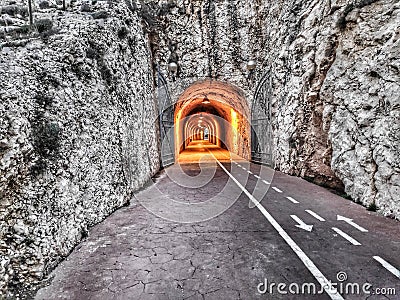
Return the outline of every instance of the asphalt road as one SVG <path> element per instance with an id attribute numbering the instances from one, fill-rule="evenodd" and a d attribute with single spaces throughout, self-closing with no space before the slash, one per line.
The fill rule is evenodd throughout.
<path id="1" fill-rule="evenodd" d="M 368 211 L 363 207 L 299 178 L 288 176 L 265 167 L 247 162 L 216 147 L 199 156 L 200 161 L 171 166 L 163 171 L 144 189 L 136 194 L 130 206 L 120 209 L 90 231 L 90 235 L 50 274 L 51 284 L 38 292 L 36 299 L 400 299 L 400 223 Z"/>

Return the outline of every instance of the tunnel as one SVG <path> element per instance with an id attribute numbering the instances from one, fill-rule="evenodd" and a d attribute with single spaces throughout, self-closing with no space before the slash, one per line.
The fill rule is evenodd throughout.
<path id="1" fill-rule="evenodd" d="M 174 121 L 175 134 L 174 132 L 176 162 L 183 163 L 187 161 L 197 160 L 210 149 L 218 149 L 230 155 L 235 155 L 247 160 L 250 160 L 250 124 L 249 120 L 250 114 L 250 110 L 242 90 L 232 84 L 224 82 L 212 80 L 205 80 L 194 83 L 181 94 L 175 106 Z"/>

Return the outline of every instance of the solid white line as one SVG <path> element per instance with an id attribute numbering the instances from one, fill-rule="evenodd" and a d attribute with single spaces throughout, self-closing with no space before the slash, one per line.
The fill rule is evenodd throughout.
<path id="1" fill-rule="evenodd" d="M 271 183 L 265 180 L 263 180 L 264 183 L 268 185 Z"/>
<path id="2" fill-rule="evenodd" d="M 267 210 L 255 199 L 253 195 L 242 186 L 231 173 L 226 170 L 226 168 L 214 157 L 219 165 L 225 172 L 247 196 L 261 212 L 266 218 L 272 226 L 276 229 L 279 234 L 292 249 L 311 273 L 324 289 L 331 299 L 336 300 L 344 300 L 342 296 L 338 292 L 332 285 L 332 284 L 322 273 L 313 262 L 305 253 L 294 241 L 286 232 Z"/>
<path id="3" fill-rule="evenodd" d="M 288 196 L 289 197 L 285 197 L 293 203 L 296 204 L 300 203 L 298 201 L 293 198 Z"/>
<path id="4" fill-rule="evenodd" d="M 378 256 L 374 256 L 372 257 L 376 260 L 385 268 L 395 276 L 400 279 L 400 271 L 397 269 L 392 265 L 380 257 Z"/>
<path id="5" fill-rule="evenodd" d="M 332 227 L 333 230 L 344 238 L 351 243 L 356 246 L 360 246 L 362 244 L 360 243 L 356 240 L 347 234 L 345 233 L 341 230 L 335 227 Z"/>
<path id="6" fill-rule="evenodd" d="M 276 192 L 281 193 L 282 193 L 282 191 L 276 187 L 272 187 Z"/>
<path id="7" fill-rule="evenodd" d="M 259 176 L 255 174 L 254 175 L 255 178 L 260 179 L 260 176 Z"/>
<path id="8" fill-rule="evenodd" d="M 305 211 L 320 221 L 324 222 L 327 221 L 316 213 L 310 210 L 305 210 Z"/>

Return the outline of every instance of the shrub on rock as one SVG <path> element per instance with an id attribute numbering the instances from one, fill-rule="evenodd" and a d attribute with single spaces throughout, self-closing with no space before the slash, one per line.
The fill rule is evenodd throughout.
<path id="1" fill-rule="evenodd" d="M 90 15 L 94 18 L 92 19 L 107 19 L 108 17 L 109 16 L 107 11 L 102 10 L 102 11 L 95 12 Z"/>
<path id="2" fill-rule="evenodd" d="M 38 19 L 37 21 L 36 19 L 35 25 L 39 33 L 42 33 L 51 30 L 53 26 L 53 24 L 52 20 L 48 19 Z"/>

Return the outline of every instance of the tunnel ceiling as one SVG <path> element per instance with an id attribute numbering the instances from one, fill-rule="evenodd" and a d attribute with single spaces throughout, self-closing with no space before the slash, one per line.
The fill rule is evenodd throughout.
<path id="1" fill-rule="evenodd" d="M 187 116 L 199 114 L 197 113 L 206 113 L 222 117 L 221 113 L 222 112 L 211 103 L 208 105 L 200 104 L 193 107 L 191 106 L 187 113 Z M 202 98 L 201 100 L 203 100 Z"/>
<path id="2" fill-rule="evenodd" d="M 184 118 L 188 115 L 203 111 L 218 115 L 224 117 L 226 113 L 226 107 L 232 107 L 247 119 L 250 117 L 250 112 L 242 90 L 228 83 L 211 80 L 207 80 L 203 81 L 200 81 L 193 84 L 180 96 L 176 106 L 176 112 L 182 112 L 181 116 Z M 202 102 L 205 96 L 212 102 L 208 105 L 203 105 Z"/>

